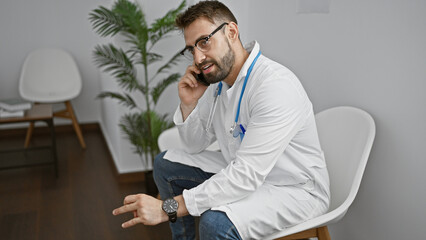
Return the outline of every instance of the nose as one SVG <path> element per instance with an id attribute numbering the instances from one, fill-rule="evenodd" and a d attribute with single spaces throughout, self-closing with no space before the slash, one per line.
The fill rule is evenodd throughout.
<path id="1" fill-rule="evenodd" d="M 205 59 L 206 57 L 202 51 L 201 51 L 197 48 L 195 48 L 194 51 L 193 55 L 194 57 L 194 61 L 197 65 L 198 64 L 202 63 Z"/>

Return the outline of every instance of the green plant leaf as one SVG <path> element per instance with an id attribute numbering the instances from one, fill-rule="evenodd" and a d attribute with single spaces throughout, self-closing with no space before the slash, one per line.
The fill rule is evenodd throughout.
<path id="1" fill-rule="evenodd" d="M 148 136 L 150 136 L 149 131 L 148 125 L 144 116 L 144 113 L 130 113 L 124 115 L 121 119 L 120 123 L 120 127 L 123 133 L 125 133 L 126 138 L 131 142 L 134 147 L 134 152 L 140 155 L 149 153 L 150 149 L 151 141 Z"/>
<path id="2" fill-rule="evenodd" d="M 173 66 L 178 64 L 178 60 L 183 56 L 179 53 L 181 52 L 178 52 L 164 65 L 158 69 L 156 74 L 155 76 L 161 73 L 165 72 L 171 68 Z"/>
<path id="3" fill-rule="evenodd" d="M 113 8 L 113 12 L 121 18 L 123 22 L 123 27 L 122 31 L 126 33 L 122 34 L 127 38 L 127 42 L 133 44 L 135 48 L 139 49 L 140 58 L 142 62 L 146 62 L 147 54 L 147 46 L 149 38 L 148 35 L 148 29 L 144 14 L 140 6 L 135 3 L 131 2 L 127 0 L 118 0 Z"/>
<path id="4" fill-rule="evenodd" d="M 149 30 L 149 38 L 151 42 L 151 49 L 157 42 L 157 41 L 161 39 L 170 32 L 174 30 L 176 30 L 175 24 L 175 20 L 178 14 L 183 10 L 186 5 L 186 1 L 185 0 L 175 9 L 173 9 L 167 12 L 166 15 L 161 18 L 155 20 L 150 29 Z"/>
<path id="5" fill-rule="evenodd" d="M 156 87 L 155 87 L 151 90 L 151 94 L 154 104 L 157 104 L 157 102 L 163 91 L 171 84 L 178 81 L 180 79 L 181 75 L 177 73 L 176 73 L 169 76 L 158 83 Z"/>
<path id="6" fill-rule="evenodd" d="M 161 61 L 163 59 L 162 55 L 155 53 L 147 53 L 147 59 L 146 57 L 147 62 L 141 62 L 145 60 L 141 59 L 135 63 L 146 65 L 144 64 L 149 65 L 156 62 Z"/>
<path id="7" fill-rule="evenodd" d="M 140 155 L 144 154 L 153 153 L 154 156 L 159 153 L 158 144 L 157 140 L 160 134 L 165 130 L 173 126 L 173 122 L 167 120 L 167 114 L 163 115 L 160 115 L 153 111 L 146 111 L 139 113 L 130 113 L 123 116 L 121 122 L 120 126 L 127 139 L 134 145 L 134 152 Z M 148 122 L 151 122 L 150 127 L 148 127 Z"/>
<path id="8" fill-rule="evenodd" d="M 99 68 L 104 68 L 104 71 L 109 72 L 115 77 L 117 78 L 119 85 L 129 91 L 133 91 L 133 90 L 138 88 L 139 85 L 136 76 L 136 72 L 133 65 L 132 61 L 128 58 L 126 54 L 122 49 L 117 49 L 112 43 L 107 45 L 99 45 L 95 47 L 94 56 L 95 62 Z"/>
<path id="9" fill-rule="evenodd" d="M 142 85 L 140 85 L 136 88 L 144 95 L 145 95 L 149 93 L 149 91 L 147 87 Z"/>
<path id="10" fill-rule="evenodd" d="M 161 55 L 150 50 L 158 41 L 166 37 L 175 29 L 174 24 L 175 18 L 185 7 L 186 1 L 182 2 L 177 8 L 170 11 L 163 17 L 158 19 L 148 28 L 142 8 L 136 1 L 128 0 L 114 0 L 114 4 L 111 9 L 100 7 L 88 14 L 94 30 L 103 37 L 119 34 L 124 38 L 126 49 L 118 48 L 111 44 L 96 46 L 94 52 L 95 64 L 112 75 L 123 89 L 125 93 L 106 92 L 102 93 L 97 97 L 117 99 L 119 103 L 132 109 L 138 107 L 128 91 L 138 91 L 143 94 L 145 98 L 146 110 L 133 111 L 123 116 L 119 125 L 123 133 L 135 148 L 134 151 L 147 161 L 153 158 L 159 151 L 157 141 L 161 132 L 174 124 L 167 120 L 167 115 L 160 115 L 151 110 L 156 104 L 161 95 L 168 86 L 180 78 L 180 74 L 173 74 L 160 81 L 154 89 L 150 83 L 160 74 L 167 72 L 172 66 L 178 63 L 180 55 L 176 54 L 164 65 L 159 68 L 151 79 L 148 79 L 148 65 L 164 60 Z M 140 82 L 137 78 L 136 64 L 142 64 L 144 77 Z"/>
<path id="11" fill-rule="evenodd" d="M 124 31 L 133 35 L 137 35 L 138 32 L 147 32 L 147 25 L 145 20 L 145 16 L 141 8 L 137 4 L 127 0 L 118 0 L 114 5 L 112 11 L 113 12 L 122 19 L 123 25 L 123 31 Z"/>
<path id="12" fill-rule="evenodd" d="M 89 13 L 89 19 L 92 24 L 93 29 L 102 37 L 113 36 L 119 32 L 122 28 L 123 27 L 123 23 L 120 17 L 110 10 L 102 6 L 101 6 Z"/>
<path id="13" fill-rule="evenodd" d="M 126 93 L 122 94 L 117 93 L 108 91 L 106 91 L 97 95 L 98 98 L 110 98 L 115 99 L 119 101 L 119 103 L 132 109 L 133 108 L 137 108 L 137 105 L 133 99 L 130 95 Z"/>

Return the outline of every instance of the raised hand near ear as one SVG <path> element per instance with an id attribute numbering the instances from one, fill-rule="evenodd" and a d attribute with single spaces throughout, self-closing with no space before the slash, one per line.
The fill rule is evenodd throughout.
<path id="1" fill-rule="evenodd" d="M 179 97 L 181 101 L 181 105 L 180 105 L 183 116 L 183 120 L 185 120 L 196 106 L 199 100 L 208 87 L 198 82 L 195 76 L 202 72 L 194 65 L 190 65 L 187 69 L 184 76 L 180 80 L 178 84 L 178 89 Z"/>

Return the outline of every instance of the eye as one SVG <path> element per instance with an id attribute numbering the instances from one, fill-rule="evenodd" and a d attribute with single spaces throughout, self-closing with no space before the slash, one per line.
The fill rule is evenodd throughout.
<path id="1" fill-rule="evenodd" d="M 204 40 L 200 40 L 197 45 L 197 47 L 204 49 L 205 48 L 209 45 L 209 40 L 207 39 L 202 39 Z"/>

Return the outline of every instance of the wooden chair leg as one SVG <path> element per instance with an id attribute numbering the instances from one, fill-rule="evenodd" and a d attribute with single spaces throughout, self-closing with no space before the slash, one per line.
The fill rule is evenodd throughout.
<path id="1" fill-rule="evenodd" d="M 71 118 L 73 126 L 79 140 L 80 144 L 83 149 L 86 149 L 86 145 L 79 125 L 77 119 L 75 115 L 70 101 L 66 101 L 65 103 L 66 107 L 68 113 L 70 118 Z"/>
<path id="2" fill-rule="evenodd" d="M 321 227 L 310 229 L 297 233 L 276 239 L 277 240 L 307 240 L 310 238 L 316 238 L 319 240 L 331 240 L 327 226 L 322 226 L 324 227 Z"/>
<path id="3" fill-rule="evenodd" d="M 331 240 L 327 226 L 325 226 L 317 228 L 317 232 L 318 240 Z"/>
<path id="4" fill-rule="evenodd" d="M 34 122 L 30 122 L 30 124 L 27 130 L 26 138 L 25 141 L 24 146 L 26 149 L 29 145 L 32 135 L 34 128 Z"/>
<path id="5" fill-rule="evenodd" d="M 317 237 L 317 228 L 312 228 L 314 229 L 310 229 L 300 232 L 290 235 L 276 239 L 274 240 L 303 240 L 308 239 L 313 237 Z"/>

